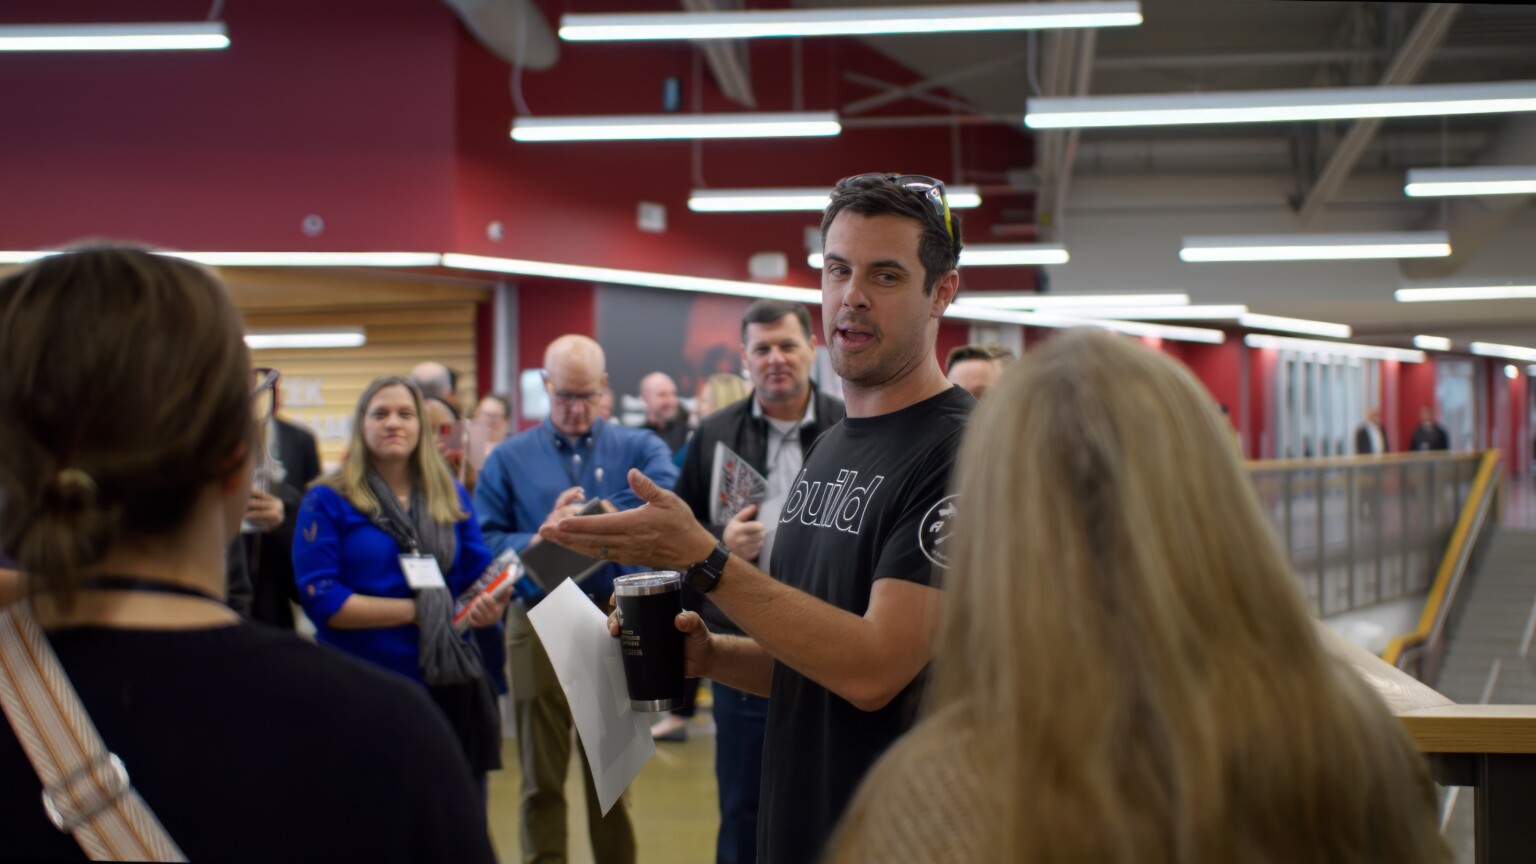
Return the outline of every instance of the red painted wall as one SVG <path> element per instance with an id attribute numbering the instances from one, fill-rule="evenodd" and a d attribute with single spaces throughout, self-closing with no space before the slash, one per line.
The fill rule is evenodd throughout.
<path id="1" fill-rule="evenodd" d="M 1268 426 L 1270 409 L 1274 399 L 1274 384 L 1277 372 L 1278 352 L 1273 349 L 1245 349 L 1250 351 L 1249 359 L 1250 386 L 1249 391 L 1250 413 L 1250 437 L 1247 456 L 1251 459 L 1270 459 L 1278 457 L 1275 451 L 1276 444 L 1269 434 Z"/>
<path id="2" fill-rule="evenodd" d="M 7 203 L 0 211 L 0 245 L 14 249 L 46 247 L 89 235 L 129 238 L 164 246 L 197 249 L 436 250 L 450 243 L 453 188 L 453 62 L 457 23 L 445 5 L 418 0 L 265 0 L 229 3 L 225 11 L 233 46 L 221 52 L 0 53 L 0 80 L 5 81 L 5 134 L 0 136 L 0 185 Z M 6 22 L 203 20 L 208 0 L 71 0 L 7 0 L 3 15 Z M 307 214 L 320 214 L 326 226 L 320 237 L 306 237 L 300 225 Z"/>

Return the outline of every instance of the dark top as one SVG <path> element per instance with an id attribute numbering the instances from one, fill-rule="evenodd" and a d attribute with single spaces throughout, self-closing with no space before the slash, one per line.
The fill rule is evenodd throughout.
<path id="1" fill-rule="evenodd" d="M 725 524 L 711 522 L 710 492 L 711 478 L 715 470 L 715 445 L 722 442 L 766 478 L 768 473 L 767 462 L 768 421 L 753 411 L 753 397 L 748 397 L 719 410 L 702 421 L 687 447 L 675 491 L 691 508 L 697 520 L 718 538 L 723 537 Z M 844 418 L 846 410 L 841 399 L 813 390 L 815 401 L 815 420 L 800 427 L 799 436 L 803 452 L 808 453 L 812 445 L 821 434 Z M 718 607 L 685 585 L 683 590 L 685 607 L 698 610 L 711 631 L 737 635 L 742 632 Z"/>
<path id="2" fill-rule="evenodd" d="M 691 432 L 686 415 L 679 413 L 671 421 L 664 424 L 647 423 L 642 428 L 652 431 L 666 444 L 670 452 L 675 454 L 687 443 Z"/>
<path id="3" fill-rule="evenodd" d="M 783 582 L 859 616 L 867 610 L 874 581 L 887 577 L 936 586 L 935 564 L 943 565 L 954 503 L 947 498 L 948 479 L 974 397 L 956 386 L 938 395 L 888 415 L 846 419 L 823 435 L 812 448 L 782 513 L 770 571 Z M 764 864 L 798 864 L 817 860 L 864 774 L 887 748 L 915 722 L 924 676 L 920 675 L 883 708 L 867 713 L 780 662 L 774 666 L 764 757 L 757 858 Z"/>
<path id="4" fill-rule="evenodd" d="M 1422 423 L 1415 428 L 1410 440 L 1409 449 L 1415 451 L 1442 451 L 1450 449 L 1448 435 L 1444 427 L 1437 423 L 1426 426 Z"/>
<path id="5" fill-rule="evenodd" d="M 56 653 L 107 746 L 122 759 L 138 792 L 191 861 L 234 861 L 494 862 L 481 797 L 449 728 L 423 690 L 394 675 L 261 624 L 245 622 L 237 626 L 174 632 L 76 627 L 50 634 Z M 0 860 L 87 860 L 71 836 L 58 832 L 46 818 L 40 799 L 41 784 L 7 723 L 0 723 Z"/>
<path id="6" fill-rule="evenodd" d="M 1357 429 L 1355 437 L 1355 453 L 1361 455 L 1376 454 L 1370 434 L 1370 429 L 1372 425 L 1368 422 L 1360 425 Z M 1376 430 L 1380 436 L 1382 444 L 1381 453 L 1389 452 L 1391 448 L 1384 428 L 1376 425 Z"/>

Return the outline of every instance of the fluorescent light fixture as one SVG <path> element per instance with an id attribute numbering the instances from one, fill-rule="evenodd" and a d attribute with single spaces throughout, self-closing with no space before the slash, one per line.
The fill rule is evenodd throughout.
<path id="1" fill-rule="evenodd" d="M 826 136 L 839 135 L 841 127 L 835 112 L 795 112 L 791 113 L 739 113 L 543 117 L 519 117 L 512 122 L 511 137 L 520 142 L 568 141 L 701 139 L 712 138 L 756 138 Z"/>
<path id="2" fill-rule="evenodd" d="M 1503 370 L 1506 378 L 1512 380 L 1518 379 L 1519 374 L 1519 370 L 1514 364 L 1506 364 Z"/>
<path id="3" fill-rule="evenodd" d="M 1244 340 L 1247 347 L 1280 350 L 1284 350 L 1358 357 L 1368 359 L 1391 360 L 1413 363 L 1424 363 L 1427 357 L 1422 351 L 1344 342 L 1333 342 L 1258 334 L 1248 334 Z"/>
<path id="4" fill-rule="evenodd" d="M 444 267 L 528 276 L 576 280 L 757 298 L 774 299 L 818 305 L 822 296 L 818 289 L 802 288 L 718 279 L 526 260 L 449 253 L 442 256 Z"/>
<path id="5" fill-rule="evenodd" d="M 225 25 L 221 22 L 201 22 L 100 24 L 11 25 L 0 26 L 0 52 L 179 50 L 214 50 L 227 48 L 230 43 Z"/>
<path id="6" fill-rule="evenodd" d="M 1404 192 L 1411 197 L 1432 197 L 1519 194 L 1536 194 L 1536 166 L 1479 167 L 1408 169 Z"/>
<path id="7" fill-rule="evenodd" d="M 1239 316 L 1238 325 L 1246 328 L 1270 330 L 1340 338 L 1349 338 L 1353 333 L 1349 325 L 1328 322 L 1251 313 Z"/>
<path id="8" fill-rule="evenodd" d="M 253 252 L 151 250 L 161 255 L 179 258 L 210 266 L 290 267 L 394 267 L 403 268 L 440 266 L 442 257 L 439 253 L 403 252 Z M 30 250 L 26 251 L 0 251 L 0 264 L 17 264 L 26 263 L 60 253 L 67 250 Z"/>
<path id="9" fill-rule="evenodd" d="M 1525 362 L 1536 362 L 1536 349 L 1531 348 L 1493 343 L 1474 342 L 1469 345 L 1471 353 L 1482 356 L 1496 357 Z"/>
<path id="10" fill-rule="evenodd" d="M 1453 346 L 1452 340 L 1448 338 L 1425 335 L 1417 335 L 1413 337 L 1413 343 L 1416 348 L 1427 350 L 1444 351 L 1449 351 Z"/>
<path id="11" fill-rule="evenodd" d="M 1072 307 L 1066 308 L 1048 307 L 1057 314 L 1127 320 L 1149 321 L 1160 320 L 1210 320 L 1235 321 L 1249 311 L 1246 305 L 1190 305 L 1186 306 L 1159 306 L 1116 308 Z"/>
<path id="12" fill-rule="evenodd" d="M 1219 330 L 1086 317 L 1078 318 L 1052 313 L 1044 313 L 976 306 L 958 302 L 950 305 L 946 311 L 946 317 L 1053 328 L 1092 327 L 1135 336 L 1218 344 L 1225 342 L 1226 334 Z"/>
<path id="13" fill-rule="evenodd" d="M 996 293 L 966 293 L 961 301 L 969 305 L 1016 309 L 1070 309 L 1093 310 L 1092 315 L 1100 317 L 1112 317 L 1103 310 L 1125 309 L 1127 315 L 1142 308 L 1166 308 L 1187 309 L 1190 297 L 1186 294 L 1082 294 Z"/>
<path id="14" fill-rule="evenodd" d="M 331 327 L 327 328 L 289 328 L 253 331 L 244 336 L 248 347 L 253 350 L 324 348 L 354 348 L 366 345 L 366 335 L 363 327 Z"/>
<path id="15" fill-rule="evenodd" d="M 688 204 L 690 210 L 697 212 L 750 212 L 823 211 L 829 203 L 829 190 L 821 187 L 808 188 L 752 189 L 696 189 L 691 192 Z M 962 185 L 946 188 L 946 196 L 951 209 L 975 208 L 981 204 L 981 196 L 975 186 Z"/>
<path id="16" fill-rule="evenodd" d="M 961 267 L 986 266 L 1033 266 L 1066 264 L 1071 257 L 1061 244 L 974 244 L 963 247 L 958 263 Z M 822 269 L 824 262 L 824 253 L 814 252 L 808 255 L 807 262 L 813 269 Z"/>
<path id="17" fill-rule="evenodd" d="M 1395 299 L 1399 302 L 1436 302 L 1523 299 L 1536 299 L 1536 279 L 1525 280 L 1431 281 L 1405 282 L 1403 287 L 1395 291 Z"/>
<path id="18" fill-rule="evenodd" d="M 1444 231 L 1379 233 L 1333 234 L 1196 236 L 1185 237 L 1179 255 L 1185 262 L 1226 262 L 1379 259 L 1445 257 L 1452 254 L 1448 236 Z"/>
<path id="19" fill-rule="evenodd" d="M 1139 2 L 1065 2 L 1057 3 L 1008 3 L 920 7 L 750 10 L 707 12 L 668 12 L 608 14 L 568 14 L 561 16 L 560 37 L 568 41 L 685 40 L 779 37 L 964 32 L 1074 28 L 1141 25 L 1142 19 Z"/>
<path id="20" fill-rule="evenodd" d="M 1536 81 L 1507 81 L 1503 82 L 1387 87 L 1323 87 L 1297 90 L 1247 91 L 1051 98 L 1030 99 L 1024 123 L 1031 128 L 1079 128 L 1341 120 L 1349 119 L 1523 112 L 1536 110 Z"/>
<path id="21" fill-rule="evenodd" d="M 962 250 L 959 260 L 960 266 L 1021 266 L 1066 264 L 1071 257 L 1061 244 L 1036 243 L 1032 244 L 968 244 Z"/>

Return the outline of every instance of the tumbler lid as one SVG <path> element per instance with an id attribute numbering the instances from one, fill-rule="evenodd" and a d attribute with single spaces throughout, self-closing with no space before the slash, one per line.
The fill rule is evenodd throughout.
<path id="1" fill-rule="evenodd" d="M 679 590 L 681 586 L 681 574 L 676 571 L 656 571 L 622 576 L 614 580 L 614 593 L 619 596 L 639 596 L 664 593 Z"/>

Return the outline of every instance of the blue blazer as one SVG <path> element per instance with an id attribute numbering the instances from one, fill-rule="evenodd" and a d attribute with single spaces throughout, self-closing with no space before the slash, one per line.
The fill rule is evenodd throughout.
<path id="1" fill-rule="evenodd" d="M 414 624 L 387 628 L 353 629 L 331 628 L 327 623 L 352 594 L 409 599 L 414 595 L 403 575 L 398 558 L 402 551 L 394 539 L 333 489 L 317 485 L 305 495 L 297 518 L 293 551 L 296 586 L 301 604 L 317 630 L 317 640 L 424 684 L 419 665 L 419 628 Z M 485 545 L 468 493 L 457 486 L 460 507 L 470 515 L 456 525 L 457 553 L 451 568 L 443 574 L 450 591 L 457 595 L 468 587 L 493 557 Z"/>

